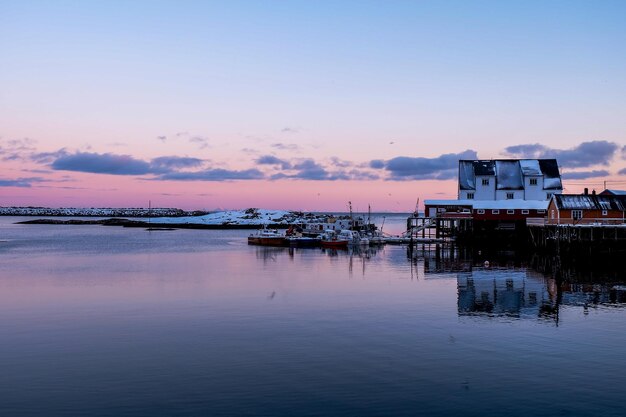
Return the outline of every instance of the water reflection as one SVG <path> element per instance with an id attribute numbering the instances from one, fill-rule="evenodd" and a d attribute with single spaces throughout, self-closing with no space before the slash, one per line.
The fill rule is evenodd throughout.
<path id="1" fill-rule="evenodd" d="M 345 262 L 350 277 L 356 272 L 365 277 L 367 273 L 367 265 L 374 260 L 388 264 L 395 269 L 409 272 L 411 279 L 426 280 L 457 279 L 457 312 L 460 317 L 472 316 L 476 317 L 537 320 L 559 324 L 559 310 L 564 307 L 581 307 L 585 312 L 598 307 L 626 307 L 626 282 L 620 267 L 613 267 L 607 262 L 602 263 L 603 268 L 585 268 L 572 260 L 559 257 L 544 257 L 537 253 L 529 254 L 510 251 L 488 251 L 483 249 L 436 244 L 425 244 L 412 247 L 372 248 L 351 248 L 347 250 L 328 249 L 255 247 L 256 256 L 265 263 L 276 262 L 278 256 L 287 256 L 293 259 L 299 255 Z M 410 269 L 398 268 L 408 262 Z"/>
<path id="2" fill-rule="evenodd" d="M 544 317 L 547 312 L 553 312 L 558 304 L 558 296 L 541 274 L 528 270 L 513 271 L 502 269 L 495 269 L 477 268 L 470 272 L 457 275 L 458 301 L 458 316 L 477 315 L 484 315 L 490 317 L 505 316 L 509 317 L 522 318 Z"/>

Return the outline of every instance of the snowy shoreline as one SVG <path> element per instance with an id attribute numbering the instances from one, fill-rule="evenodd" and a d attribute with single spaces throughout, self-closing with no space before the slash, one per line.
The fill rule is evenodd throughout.
<path id="1" fill-rule="evenodd" d="M 173 217 L 194 216 L 207 214 L 210 212 L 204 211 L 186 211 L 174 208 L 154 208 L 150 209 L 146 208 L 58 208 L 36 207 L 0 207 L 0 216 L 37 216 L 90 217 Z"/>
<path id="2" fill-rule="evenodd" d="M 333 215 L 329 214 L 319 214 L 280 210 L 270 210 L 253 208 L 242 210 L 221 211 L 212 213 L 200 212 L 187 212 L 177 209 L 59 209 L 33 208 L 28 208 L 24 211 L 6 210 L 8 208 L 0 208 L 0 215 L 15 216 L 62 217 L 109 217 L 105 220 L 82 220 L 38 219 L 20 223 L 31 224 L 90 224 L 119 225 L 129 227 L 141 227 L 148 226 L 186 228 L 252 228 L 264 225 L 272 227 L 287 227 L 288 225 L 324 221 Z M 142 217 L 142 220 L 127 220 L 133 217 Z M 155 210 L 162 210 L 156 215 Z M 169 212 L 165 210 L 175 210 Z"/>

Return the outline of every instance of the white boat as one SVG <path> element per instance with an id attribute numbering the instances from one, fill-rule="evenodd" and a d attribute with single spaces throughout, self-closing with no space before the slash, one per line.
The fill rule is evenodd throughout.
<path id="1" fill-rule="evenodd" d="M 338 239 L 347 240 L 349 245 L 354 246 L 369 246 L 369 239 L 366 237 L 362 237 L 357 231 L 349 230 L 345 229 L 340 231 L 338 235 Z"/>

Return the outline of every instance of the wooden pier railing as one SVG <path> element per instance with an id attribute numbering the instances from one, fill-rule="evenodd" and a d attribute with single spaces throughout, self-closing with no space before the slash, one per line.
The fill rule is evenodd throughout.
<path id="1" fill-rule="evenodd" d="M 565 218 L 554 219 L 544 218 L 527 218 L 526 221 L 527 226 L 554 226 L 558 225 L 579 226 L 597 227 L 604 226 L 617 226 L 622 225 L 626 226 L 626 221 L 622 218 L 583 218 L 579 219 Z"/>

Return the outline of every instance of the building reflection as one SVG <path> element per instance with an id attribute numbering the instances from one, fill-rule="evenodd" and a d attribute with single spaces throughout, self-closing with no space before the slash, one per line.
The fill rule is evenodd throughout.
<path id="1" fill-rule="evenodd" d="M 315 258 L 324 257 L 333 262 L 340 261 L 347 266 L 349 274 L 366 275 L 366 266 L 372 261 L 390 263 L 397 266 L 410 264 L 411 279 L 438 280 L 456 279 L 457 295 L 457 312 L 460 317 L 478 317 L 490 319 L 504 318 L 529 319 L 559 324 L 559 311 L 564 307 L 581 308 L 585 312 L 597 307 L 626 308 L 626 276 L 621 265 L 616 265 L 605 262 L 590 267 L 575 260 L 556 257 L 545 258 L 537 254 L 522 254 L 508 251 L 490 251 L 453 245 L 424 244 L 411 247 L 386 247 L 352 248 L 345 250 L 318 248 L 283 248 L 255 247 L 256 257 L 266 263 L 275 262 L 279 256 L 295 259 L 301 256 Z M 394 269 L 400 272 L 407 269 Z"/>
<path id="2" fill-rule="evenodd" d="M 459 273 L 457 277 L 458 299 L 458 312 L 460 316 L 474 315 L 524 317 L 537 317 L 548 311 L 552 311 L 557 303 L 557 294 L 551 292 L 543 276 L 535 272 L 527 270 L 513 271 L 506 269 L 474 268 L 470 273 Z"/>
<path id="3" fill-rule="evenodd" d="M 407 259 L 414 265 L 423 269 L 423 279 L 447 279 L 454 275 L 457 280 L 457 304 L 459 316 L 473 316 L 489 318 L 508 318 L 537 319 L 558 323 L 561 307 L 582 307 L 584 311 L 601 306 L 621 308 L 626 306 L 626 278 L 622 265 L 609 262 L 584 263 L 579 260 L 560 257 L 546 258 L 537 254 L 533 254 L 447 245 L 430 244 L 406 248 Z"/>

